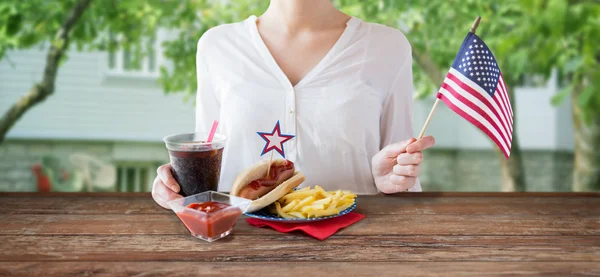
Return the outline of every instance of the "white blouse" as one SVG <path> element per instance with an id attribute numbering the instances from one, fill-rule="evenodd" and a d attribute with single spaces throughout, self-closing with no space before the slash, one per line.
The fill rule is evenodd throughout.
<path id="1" fill-rule="evenodd" d="M 269 159 L 270 154 L 260 155 L 266 143 L 256 132 L 271 132 L 276 122 L 280 121 L 282 134 L 290 134 L 296 136 L 284 144 L 286 158 L 295 163 L 297 169 L 306 174 L 306 181 L 299 187 L 319 185 L 328 190 L 347 189 L 360 194 L 378 194 L 371 171 L 371 159 L 384 146 L 394 142 L 410 139 L 413 135 L 411 110 L 413 89 L 411 47 L 405 36 L 398 30 L 374 23 L 367 23 L 354 17 L 349 20 L 345 30 L 329 52 L 297 85 L 293 86 L 274 60 L 259 34 L 256 23 L 257 17 L 252 16 L 241 22 L 222 25 L 209 30 L 199 39 L 197 51 L 197 74 L 198 84 L 196 116 L 196 132 L 209 131 L 213 120 L 220 120 L 218 132 L 226 135 L 228 139 L 224 150 L 219 190 L 228 192 L 238 172 L 262 159 Z M 410 191 L 421 191 L 419 181 Z M 275 151 L 274 157 L 281 158 Z"/>

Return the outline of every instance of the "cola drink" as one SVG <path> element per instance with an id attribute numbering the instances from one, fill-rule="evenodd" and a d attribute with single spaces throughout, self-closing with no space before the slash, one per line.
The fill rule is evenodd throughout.
<path id="1" fill-rule="evenodd" d="M 207 134 L 201 133 L 195 133 L 193 134 L 184 134 L 169 136 L 164 139 L 168 149 L 172 168 L 172 174 L 179 184 L 181 189 L 179 193 L 184 196 L 188 196 L 208 191 L 217 191 L 218 189 L 224 145 L 226 138 L 222 135 L 216 133 L 212 142 L 206 142 L 200 138 L 206 139 Z"/>

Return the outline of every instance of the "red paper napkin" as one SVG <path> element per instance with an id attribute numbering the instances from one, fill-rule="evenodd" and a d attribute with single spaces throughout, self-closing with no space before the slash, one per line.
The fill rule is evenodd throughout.
<path id="1" fill-rule="evenodd" d="M 262 227 L 270 227 L 282 233 L 286 233 L 298 230 L 302 231 L 307 234 L 320 240 L 323 240 L 336 233 L 340 229 L 347 227 L 365 218 L 365 215 L 353 212 L 347 214 L 339 217 L 314 222 L 302 223 L 295 223 L 275 222 L 254 218 L 247 218 L 246 221 L 253 226 Z"/>

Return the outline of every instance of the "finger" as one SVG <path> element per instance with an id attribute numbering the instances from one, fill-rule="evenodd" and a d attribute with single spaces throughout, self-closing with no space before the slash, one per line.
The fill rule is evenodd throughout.
<path id="1" fill-rule="evenodd" d="M 153 191 L 155 191 L 157 196 L 162 199 L 165 200 L 165 204 L 169 201 L 180 198 L 184 197 L 174 192 L 164 184 L 160 181 L 157 181 L 157 183 Z"/>
<path id="2" fill-rule="evenodd" d="M 395 175 L 390 175 L 390 180 L 392 184 L 393 185 L 394 185 L 397 192 L 406 191 L 412 187 L 413 187 L 416 181 L 416 177 L 411 177 Z"/>
<path id="3" fill-rule="evenodd" d="M 167 204 L 167 201 L 161 196 L 154 192 L 153 191 L 152 196 L 156 203 L 160 205 L 162 207 L 166 209 L 170 209 L 169 208 Z"/>
<path id="4" fill-rule="evenodd" d="M 401 153 L 406 152 L 406 147 L 410 144 L 416 141 L 415 137 L 410 139 L 410 140 L 403 141 L 395 143 L 389 145 L 384 148 L 384 152 L 387 157 L 394 158 L 400 154 Z"/>
<path id="5" fill-rule="evenodd" d="M 435 143 L 435 139 L 431 136 L 426 136 L 412 143 L 407 146 L 406 147 L 406 152 L 411 153 L 418 152 L 426 149 L 432 147 Z"/>
<path id="6" fill-rule="evenodd" d="M 417 165 L 397 165 L 393 167 L 393 172 L 395 175 L 411 177 L 418 177 L 421 171 L 421 167 Z"/>
<path id="7" fill-rule="evenodd" d="M 157 169 L 157 173 L 161 180 L 164 185 L 168 188 L 174 192 L 178 193 L 180 191 L 180 187 L 179 185 L 173 176 L 171 169 L 172 169 L 171 165 L 170 164 L 166 164 L 161 166 Z"/>
<path id="8" fill-rule="evenodd" d="M 170 208 L 166 204 L 167 201 L 160 195 L 159 195 L 157 191 L 157 187 L 160 185 L 162 186 L 159 176 L 158 178 L 155 178 L 152 188 L 152 192 L 151 193 L 152 197 L 157 204 L 164 208 Z"/>
<path id="9" fill-rule="evenodd" d="M 415 152 L 413 153 L 401 153 L 397 158 L 397 163 L 400 165 L 419 165 L 423 160 L 423 154 L 420 152 Z"/>

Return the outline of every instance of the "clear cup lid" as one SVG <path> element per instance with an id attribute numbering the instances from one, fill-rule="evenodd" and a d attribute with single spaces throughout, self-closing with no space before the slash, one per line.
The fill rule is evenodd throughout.
<path id="1" fill-rule="evenodd" d="M 224 134 L 215 133 L 212 142 L 207 142 L 209 132 L 198 132 L 196 133 L 187 133 L 170 135 L 163 138 L 164 143 L 165 142 L 167 149 L 172 150 L 199 151 L 204 151 L 212 149 L 219 149 L 224 147 L 227 138 Z"/>

